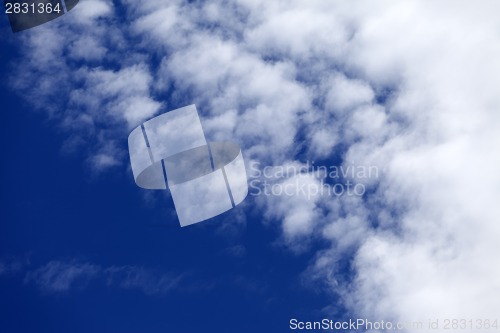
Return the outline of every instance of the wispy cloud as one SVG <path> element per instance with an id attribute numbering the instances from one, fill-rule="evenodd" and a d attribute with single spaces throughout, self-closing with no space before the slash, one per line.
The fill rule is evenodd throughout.
<path id="1" fill-rule="evenodd" d="M 83 287 L 98 276 L 101 270 L 99 266 L 87 263 L 52 261 L 32 272 L 30 272 L 26 275 L 25 282 L 29 283 L 32 282 L 43 291 L 48 292 L 63 292 L 68 291 L 73 288 L 78 288 Z"/>
<path id="2" fill-rule="evenodd" d="M 73 260 L 69 261 L 61 261 L 53 260 L 35 270 L 27 272 L 25 278 L 25 283 L 33 284 L 43 292 L 50 293 L 60 293 L 69 292 L 75 290 L 82 290 L 92 283 L 106 286 L 110 288 L 133 290 L 138 290 L 147 295 L 162 295 L 174 290 L 183 290 L 182 281 L 183 283 L 187 274 L 181 274 L 167 273 L 143 267 L 135 266 L 111 266 L 107 267 L 87 262 L 82 262 Z"/>
<path id="3" fill-rule="evenodd" d="M 157 273 L 147 269 L 139 267 L 127 266 L 113 266 L 105 269 L 103 272 L 106 278 L 107 285 L 125 289 L 138 289 L 148 295 L 163 294 L 182 288 L 181 284 L 187 275 L 185 274 Z"/>
<path id="4" fill-rule="evenodd" d="M 29 266 L 30 262 L 29 254 L 23 257 L 15 256 L 6 256 L 0 257 L 0 276 L 9 276 L 17 274 Z"/>

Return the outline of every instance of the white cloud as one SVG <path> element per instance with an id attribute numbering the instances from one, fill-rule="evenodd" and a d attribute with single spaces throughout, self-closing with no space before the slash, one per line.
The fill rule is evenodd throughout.
<path id="1" fill-rule="evenodd" d="M 87 37 L 83 37 L 75 41 L 69 48 L 69 53 L 71 57 L 77 60 L 83 60 L 87 61 L 100 60 L 106 55 L 107 49 L 103 46 L 99 44 L 99 41 L 89 36 Z"/>
<path id="2" fill-rule="evenodd" d="M 314 126 L 311 126 L 311 133 L 309 134 L 309 138 L 310 144 L 308 148 L 312 155 L 318 158 L 324 158 L 330 156 L 334 152 L 334 148 L 340 141 L 340 136 L 338 132 L 338 127 L 332 124 L 324 125 L 323 126 L 315 124 Z"/>
<path id="3" fill-rule="evenodd" d="M 114 156 L 109 154 L 104 153 L 100 153 L 91 157 L 91 163 L 94 169 L 99 170 L 107 169 L 111 167 L 119 165 L 120 163 Z"/>
<path id="4" fill-rule="evenodd" d="M 84 80 L 84 88 L 73 90 L 70 95 L 69 104 L 76 107 L 80 114 L 82 107 L 93 119 L 99 119 L 111 117 L 111 120 L 125 120 L 130 128 L 134 128 L 143 121 L 153 116 L 161 108 L 162 104 L 154 100 L 150 95 L 150 91 L 152 83 L 152 77 L 146 66 L 142 64 L 137 64 L 117 71 L 98 69 L 82 69 L 78 71 L 78 76 Z"/>
<path id="5" fill-rule="evenodd" d="M 332 5 L 328 5 L 317 2 L 305 6 L 299 1 L 294 1 L 290 3 L 269 3 L 262 1 L 249 2 L 239 1 L 250 10 L 253 25 L 245 33 L 245 40 L 249 48 L 257 50 L 261 54 L 295 59 L 308 62 L 313 61 L 316 56 L 318 60 L 322 60 L 326 57 L 334 57 L 340 55 L 343 47 L 350 34 L 350 29 L 332 9 Z"/>
<path id="6" fill-rule="evenodd" d="M 272 183 L 267 190 L 269 197 L 267 198 L 267 215 L 282 220 L 282 224 L 283 232 L 288 242 L 294 243 L 295 240 L 301 236 L 311 235 L 316 230 L 316 224 L 320 221 L 321 213 L 316 206 L 317 201 L 321 199 L 321 195 L 315 191 L 309 190 L 311 187 L 316 189 L 321 185 L 318 179 L 309 174 L 298 174 L 277 182 Z"/>
<path id="7" fill-rule="evenodd" d="M 328 92 L 327 92 L 325 105 L 326 109 L 334 113 L 344 114 L 354 108 L 364 104 L 371 103 L 374 97 L 374 93 L 370 86 L 367 83 L 360 80 L 346 78 L 343 74 L 337 74 L 329 79 L 328 86 L 330 87 Z"/>
<path id="8" fill-rule="evenodd" d="M 499 97 L 488 88 L 497 85 L 498 76 L 485 73 L 499 73 L 497 59 L 500 49 L 487 42 L 493 39 L 491 4 L 472 8 L 438 8 L 413 2 L 380 8 L 362 19 L 359 31 L 352 43 L 352 56 L 346 60 L 367 74 L 374 84 L 395 84 L 398 90 L 388 105 L 388 114 L 370 112 L 359 119 L 359 111 L 353 112 L 350 122 L 363 125 L 351 128 L 362 134 L 361 141 L 350 147 L 346 159 L 384 166 L 384 174 L 377 195 L 385 208 L 379 211 L 377 220 L 384 228 L 363 235 L 365 240 L 356 256 L 356 281 L 344 296 L 357 311 L 373 318 L 422 319 L 451 316 L 458 317 L 492 316 L 499 305 L 497 297 L 499 271 L 493 263 L 498 246 L 493 239 L 499 232 L 496 222 L 500 213 L 493 201 L 499 198 L 498 184 L 500 180 L 493 170 L 500 160 L 490 150 L 500 142 L 496 129 L 500 119 L 492 110 L 500 105 Z M 381 141 L 372 136 L 391 133 Z M 338 220 L 326 229 L 341 227 Z M 400 124 L 387 122 L 392 119 L 401 119 Z M 323 262 L 329 257 L 320 257 L 317 262 Z M 356 230 L 355 223 L 349 229 Z M 338 235 L 340 241 L 346 237 Z M 333 256 L 331 265 L 336 264 Z"/>
<path id="9" fill-rule="evenodd" d="M 113 4 L 111 0 L 81 0 L 79 3 L 68 15 L 71 15 L 71 19 L 81 24 L 91 25 L 96 23 L 94 22 L 101 18 L 112 15 L 113 11 Z"/>

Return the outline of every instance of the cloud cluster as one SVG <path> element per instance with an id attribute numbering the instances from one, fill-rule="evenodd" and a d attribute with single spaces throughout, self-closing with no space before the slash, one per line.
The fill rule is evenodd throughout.
<path id="1" fill-rule="evenodd" d="M 478 5 L 463 1 L 347 2 L 300 1 L 278 2 L 241 0 L 233 2 L 214 0 L 204 2 L 122 1 L 126 14 L 119 14 L 108 0 L 88 0 L 71 12 L 75 19 L 60 20 L 25 34 L 24 63 L 30 71 L 18 73 L 13 83 L 19 92 L 32 91 L 35 102 L 77 137 L 92 138 L 93 146 L 88 148 L 93 167 L 102 169 L 122 163 L 123 155 L 116 142 L 125 138 L 127 129 L 160 111 L 166 100 L 175 105 L 196 103 L 206 119 L 206 131 L 212 139 L 238 138 L 248 157 L 269 166 L 300 162 L 301 158 L 336 161 L 341 164 L 377 165 L 382 177 L 368 184 L 372 190 L 363 197 L 268 198 L 259 201 L 269 220 L 281 225 L 285 242 L 293 248 L 307 240 L 326 239 L 331 246 L 318 252 L 306 273 L 311 280 L 319 281 L 338 296 L 353 313 L 375 319 L 485 318 L 499 308 L 500 271 L 494 260 L 498 251 L 500 178 L 496 171 L 500 165 L 499 146 L 500 71 L 499 2 L 487 0 Z M 49 268 L 39 274 L 63 286 L 85 267 L 54 279 Z M 352 274 L 340 274 L 346 257 Z M 67 145 L 80 147 L 83 141 L 75 139 Z M 314 177 L 303 176 L 301 182 L 315 182 Z"/>
<path id="2" fill-rule="evenodd" d="M 20 36 L 21 44 L 19 48 L 22 55 L 21 66 L 16 66 L 10 77 L 11 86 L 20 94 L 24 96 L 33 109 L 46 112 L 61 130 L 69 134 L 63 145 L 63 152 L 82 151 L 88 156 L 87 161 L 92 170 L 101 171 L 123 164 L 125 154 L 118 140 L 127 135 L 130 128 L 159 112 L 163 105 L 152 95 L 153 75 L 144 58 L 129 48 L 129 42 L 126 31 L 122 31 L 116 19 L 115 10 L 112 1 L 96 0 L 83 1 L 75 8 L 76 14 L 70 13 L 55 21 L 28 31 Z"/>

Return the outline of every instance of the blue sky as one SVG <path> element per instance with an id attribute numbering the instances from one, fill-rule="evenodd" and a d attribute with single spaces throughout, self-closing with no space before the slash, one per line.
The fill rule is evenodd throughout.
<path id="1" fill-rule="evenodd" d="M 2 132 L 2 150 L 10 157 L 1 166 L 3 199 L 0 238 L 0 253 L 5 270 L 0 276 L 0 332 L 171 332 L 217 331 L 222 332 L 251 332 L 264 329 L 276 332 L 285 329 L 292 315 L 321 318 L 321 309 L 330 304 L 332 298 L 312 287 L 305 287 L 300 275 L 313 254 L 309 252 L 294 255 L 276 242 L 277 228 L 262 225 L 262 213 L 252 207 L 252 198 L 245 204 L 205 223 L 187 228 L 179 228 L 171 197 L 161 191 L 153 194 L 134 185 L 131 170 L 124 165 L 103 173 L 93 171 L 85 163 L 85 149 L 68 154 L 61 148 L 68 136 L 55 121 L 31 109 L 26 100 L 14 93 L 7 82 L 3 82 L 1 98 L 6 130 Z M 2 23 L 2 74 L 8 76 L 17 61 L 15 55 L 19 50 L 18 36 L 11 36 L 4 16 Z M 118 149 L 127 150 L 127 135 L 117 137 Z M 63 99 L 55 95 L 54 104 L 59 105 Z"/>
<path id="2" fill-rule="evenodd" d="M 500 270 L 496 266 L 500 186 L 498 146 L 500 57 L 498 1 L 486 1 L 482 6 L 452 2 L 333 2 L 203 1 L 82 0 L 74 10 L 59 19 L 19 34 L 11 34 L 5 14 L 0 21 L 2 86 L 0 100 L 4 123 L 2 135 L 0 234 L 0 332 L 229 332 L 286 332 L 290 318 L 305 320 L 364 318 L 400 321 L 461 317 L 494 319 L 500 304 Z M 241 145 L 250 179 L 296 190 L 293 194 L 250 195 L 241 205 L 209 221 L 181 229 L 168 191 L 147 191 L 136 187 L 128 161 L 127 138 L 131 130 L 149 118 L 189 104 L 196 104 L 208 140 L 228 140 Z M 267 170 L 299 169 L 310 162 L 327 167 L 372 167 L 379 171 L 376 177 L 354 175 L 326 180 L 327 185 L 351 181 L 367 190 L 361 195 L 334 196 L 313 191 L 323 179 L 313 172 L 263 177 L 247 166 L 256 163 Z M 474 177 L 463 177 L 474 160 Z"/>
<path id="3" fill-rule="evenodd" d="M 173 202 L 165 193 L 159 193 L 149 202 L 145 202 L 140 189 L 135 186 L 130 170 L 125 169 L 103 175 L 92 175 L 83 167 L 79 153 L 69 157 L 61 153 L 61 142 L 65 138 L 45 116 L 28 111 L 22 100 L 3 89 L 1 101 L 8 114 L 2 140 L 4 152 L 11 157 L 8 163 L 2 163 L 3 200 L 0 239 L 2 257 L 13 269 L 1 277 L 1 326 L 3 332 L 101 332 L 110 331 L 133 332 L 162 332 L 166 331 L 193 332 L 200 330 L 234 331 L 251 332 L 266 326 L 271 330 L 279 330 L 287 326 L 290 315 L 299 314 L 313 318 L 320 316 L 319 310 L 330 302 L 329 297 L 302 286 L 299 275 L 312 254 L 293 255 L 274 243 L 276 230 L 262 226 L 260 214 L 245 205 L 203 224 L 181 229 L 173 212 Z M 78 277 L 66 279 L 54 276 L 79 267 Z M 103 271 L 115 268 L 124 272 L 113 277 L 118 280 L 109 286 L 110 274 Z M 44 279 L 43 267 L 54 264 L 52 278 Z M 242 211 L 248 219 L 243 225 L 233 222 Z M 178 280 L 172 288 L 165 280 Z M 139 274 L 129 282 L 127 274 Z M 125 137 L 121 145 L 126 148 Z"/>
<path id="4" fill-rule="evenodd" d="M 274 244 L 276 230 L 262 226 L 260 213 L 254 214 L 248 206 L 238 208 L 208 222 L 188 228 L 180 228 L 173 212 L 172 200 L 161 192 L 149 203 L 144 202 L 140 188 L 135 187 L 130 170 L 93 176 L 83 167 L 79 155 L 69 157 L 61 154 L 60 143 L 64 138 L 45 117 L 18 106 L 24 102 L 4 91 L 1 102 L 9 112 L 2 140 L 4 152 L 11 157 L 8 163 L 2 163 L 2 220 L 0 238 L 2 258 L 13 268 L 1 277 L 1 332 L 101 332 L 110 331 L 133 332 L 161 332 L 168 331 L 191 332 L 216 329 L 221 332 L 232 332 L 236 326 L 240 332 L 250 332 L 265 326 L 277 331 L 287 326 L 290 314 L 318 317 L 321 308 L 329 304 L 329 297 L 302 286 L 299 275 L 312 254 L 295 255 Z M 54 275 L 80 268 L 78 276 L 67 281 Z M 245 212 L 247 220 L 243 226 L 232 222 L 240 212 Z M 54 271 L 52 278 L 44 279 L 45 269 L 52 262 Z M 114 274 L 115 281 L 108 285 L 112 274 L 104 271 L 113 268 L 122 272 Z M 132 281 L 127 280 L 127 274 L 136 274 Z M 180 279 L 171 288 L 168 281 Z M 221 224 L 228 226 L 229 230 L 221 230 Z"/>

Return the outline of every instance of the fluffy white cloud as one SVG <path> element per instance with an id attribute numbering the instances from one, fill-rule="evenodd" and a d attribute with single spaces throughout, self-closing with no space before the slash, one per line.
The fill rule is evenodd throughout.
<path id="1" fill-rule="evenodd" d="M 112 2 L 104 0 L 87 0 L 80 3 L 74 10 L 57 20 L 28 31 L 20 37 L 23 42 L 21 49 L 23 66 L 17 66 L 10 79 L 13 87 L 21 94 L 27 96 L 27 100 L 35 110 L 46 111 L 50 117 L 59 120 L 60 127 L 66 131 L 71 132 L 71 136 L 64 145 L 64 151 L 75 151 L 84 147 L 88 155 L 89 166 L 94 170 L 101 171 L 123 163 L 125 153 L 115 140 L 144 120 L 151 117 L 161 109 L 163 105 L 153 97 L 153 76 L 149 68 L 145 63 L 146 58 L 130 50 L 123 31 L 116 20 Z"/>
<path id="2" fill-rule="evenodd" d="M 125 120 L 130 128 L 135 127 L 143 121 L 153 116 L 161 108 L 161 104 L 150 97 L 150 91 L 152 83 L 152 77 L 146 66 L 142 64 L 137 64 L 117 71 L 98 69 L 90 69 L 84 68 L 77 71 L 78 77 L 82 79 L 84 87 L 79 89 L 74 89 L 70 94 L 69 105 L 77 108 L 76 112 L 81 113 L 82 108 L 95 119 L 101 119 L 111 116 L 112 119 Z"/>
<path id="3" fill-rule="evenodd" d="M 104 46 L 100 45 L 98 41 L 97 42 L 94 38 L 90 37 L 86 37 L 76 40 L 69 48 L 69 53 L 71 57 L 77 60 L 81 60 L 90 61 L 94 60 L 96 61 L 101 59 L 106 55 L 107 50 Z"/>
<path id="4" fill-rule="evenodd" d="M 319 188 L 321 184 L 314 176 L 307 174 L 297 174 L 283 180 L 270 183 L 268 187 L 263 189 L 263 193 L 266 197 L 267 211 L 267 215 L 282 221 L 282 226 L 284 234 L 287 240 L 293 246 L 295 240 L 301 236 L 305 236 L 310 235 L 316 231 L 316 224 L 320 221 L 321 213 L 316 204 L 321 198 Z M 317 189 L 313 191 L 312 188 Z"/>
<path id="5" fill-rule="evenodd" d="M 325 105 L 326 109 L 336 114 L 342 115 L 350 111 L 354 108 L 364 104 L 369 104 L 373 101 L 374 93 L 370 86 L 367 83 L 360 80 L 346 78 L 343 74 L 337 74 L 330 78 L 327 84 L 329 87 L 326 97 Z"/>
<path id="6" fill-rule="evenodd" d="M 98 19 L 108 17 L 113 14 L 113 4 L 111 0 L 84 0 L 79 2 L 78 6 L 74 8 L 75 9 L 68 14 L 71 15 L 71 20 L 77 22 L 81 24 L 90 25 L 94 25 Z"/>

